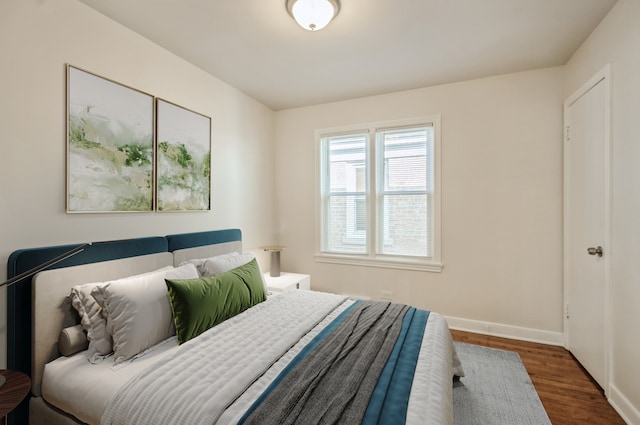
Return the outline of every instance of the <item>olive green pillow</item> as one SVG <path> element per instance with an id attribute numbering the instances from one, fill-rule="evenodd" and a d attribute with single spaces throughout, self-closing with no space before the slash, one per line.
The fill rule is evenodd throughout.
<path id="1" fill-rule="evenodd" d="M 179 343 L 181 344 L 195 337 L 214 326 L 265 300 L 266 295 L 257 261 L 254 259 L 248 263 L 224 273 L 215 276 L 181 280 L 171 279 L 166 280 L 168 295 L 173 314 L 174 322 Z"/>

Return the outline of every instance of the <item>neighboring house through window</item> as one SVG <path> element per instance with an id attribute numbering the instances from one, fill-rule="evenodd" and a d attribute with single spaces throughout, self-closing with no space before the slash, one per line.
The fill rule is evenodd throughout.
<path id="1" fill-rule="evenodd" d="M 320 154 L 319 198 L 320 202 L 319 239 L 317 259 L 323 261 L 435 271 L 440 271 L 440 205 L 439 117 L 435 116 L 416 120 L 323 130 L 317 132 Z"/>

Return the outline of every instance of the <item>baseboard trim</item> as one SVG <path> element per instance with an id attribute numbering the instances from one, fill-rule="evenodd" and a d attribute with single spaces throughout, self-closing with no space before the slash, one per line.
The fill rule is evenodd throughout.
<path id="1" fill-rule="evenodd" d="M 447 316 L 445 316 L 450 328 L 452 329 L 499 337 L 539 343 L 558 346 L 564 346 L 564 334 L 561 332 L 554 332 L 490 322 L 486 322 Z"/>
<path id="2" fill-rule="evenodd" d="M 640 425 L 640 412 L 637 407 L 632 404 L 620 391 L 615 385 L 611 384 L 609 390 L 609 394 L 608 401 L 628 425 Z"/>

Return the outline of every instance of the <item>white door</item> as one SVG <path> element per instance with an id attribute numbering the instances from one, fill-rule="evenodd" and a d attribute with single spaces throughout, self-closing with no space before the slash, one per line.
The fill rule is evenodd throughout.
<path id="1" fill-rule="evenodd" d="M 608 228 L 609 162 L 609 84 L 608 69 L 605 69 L 565 102 L 565 295 L 567 347 L 603 389 L 607 390 L 607 358 L 606 353 L 607 339 L 608 259 L 607 244 L 609 237 Z"/>

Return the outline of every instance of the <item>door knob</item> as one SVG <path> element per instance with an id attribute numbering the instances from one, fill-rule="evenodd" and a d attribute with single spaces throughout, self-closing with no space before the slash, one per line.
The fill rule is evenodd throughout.
<path id="1" fill-rule="evenodd" d="M 603 255 L 603 248 L 600 246 L 596 247 L 598 248 L 591 247 L 587 250 L 589 255 L 597 255 L 598 257 L 602 257 Z"/>

